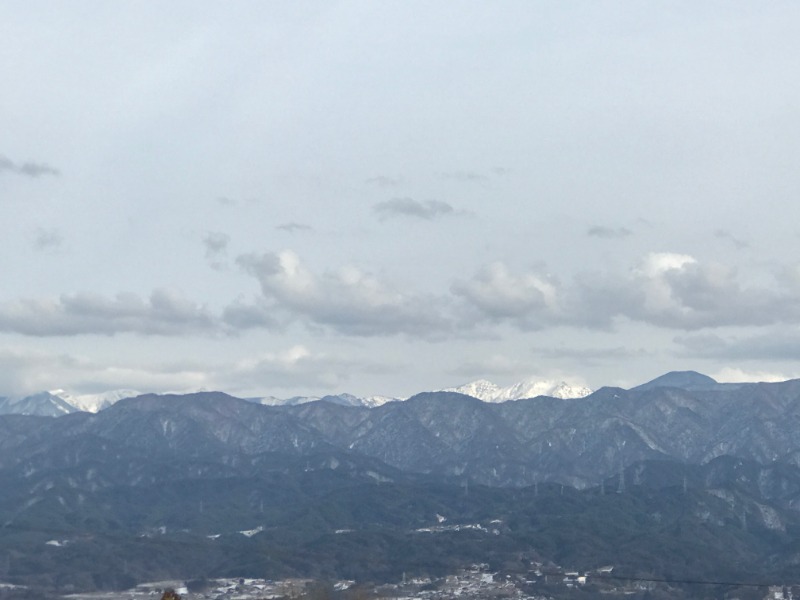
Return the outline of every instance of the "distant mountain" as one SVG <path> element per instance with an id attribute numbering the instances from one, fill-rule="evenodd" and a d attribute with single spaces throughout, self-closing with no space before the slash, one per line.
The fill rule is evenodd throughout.
<path id="1" fill-rule="evenodd" d="M 694 371 L 672 371 L 656 378 L 646 383 L 633 388 L 640 391 L 658 388 L 675 388 L 694 391 L 734 389 L 739 387 L 744 384 L 738 384 L 720 383 L 708 376 Z"/>
<path id="2" fill-rule="evenodd" d="M 800 380 L 695 391 L 670 386 L 639 390 L 603 388 L 582 399 L 539 397 L 493 404 L 456 392 L 430 392 L 370 409 L 329 400 L 268 407 L 215 392 L 180 395 L 145 395 L 124 399 L 97 413 L 75 412 L 59 417 L 0 415 L 0 555 L 13 561 L 2 577 L 20 585 L 123 587 L 132 581 L 226 573 L 231 576 L 283 576 L 361 579 L 441 573 L 460 564 L 487 561 L 529 571 L 532 559 L 583 569 L 612 564 L 623 575 L 721 581 L 768 581 L 794 577 L 800 554 L 800 425 Z M 38 408 L 59 402 L 40 395 Z"/>
<path id="3" fill-rule="evenodd" d="M 248 401 L 267 406 L 294 406 L 311 402 L 321 401 L 330 402 L 345 406 L 360 406 L 370 408 L 381 406 L 385 403 L 400 400 L 397 398 L 382 396 L 374 396 L 360 397 L 346 393 L 322 396 L 297 396 L 283 399 L 272 396 L 262 397 L 246 398 Z"/>
<path id="4" fill-rule="evenodd" d="M 20 398 L 14 398 L 0 397 L 0 415 L 5 414 L 12 414 L 56 417 L 75 412 L 78 410 L 72 405 L 60 397 L 49 392 L 41 392 L 36 394 Z"/>
<path id="5" fill-rule="evenodd" d="M 487 402 L 503 402 L 540 396 L 546 396 L 563 399 L 587 397 L 593 391 L 585 386 L 572 385 L 562 381 L 529 379 L 506 387 L 501 387 L 487 380 L 479 380 L 453 388 L 448 388 L 441 391 L 455 392 L 471 396 Z"/>
<path id="6" fill-rule="evenodd" d="M 762 464 L 783 460 L 800 466 L 800 429 L 796 415 L 800 413 L 800 379 L 781 383 L 748 384 L 720 390 L 695 391 L 672 387 L 641 389 L 602 388 L 584 399 L 560 399 L 544 396 L 510 402 L 490 403 L 455 392 L 426 392 L 401 402 L 389 402 L 374 408 L 348 405 L 347 400 L 306 402 L 290 406 L 264 406 L 218 393 L 158 396 L 148 395 L 122 400 L 96 414 L 66 414 L 49 425 L 48 439 L 80 432 L 118 443 L 129 443 L 149 452 L 175 452 L 184 447 L 196 454 L 239 456 L 265 451 L 302 456 L 325 448 L 354 453 L 380 461 L 402 471 L 456 478 L 493 486 L 522 486 L 549 481 L 585 488 L 619 472 L 619 468 L 644 460 L 668 460 L 700 465 L 727 454 Z"/>
<path id="7" fill-rule="evenodd" d="M 96 413 L 113 405 L 121 399 L 139 396 L 140 392 L 128 388 L 91 394 L 75 394 L 59 389 L 20 398 L 0 398 L 0 414 L 24 414 L 46 416 L 59 416 L 77 411 Z M 446 388 L 441 392 L 453 392 L 475 398 L 488 403 L 499 403 L 543 396 L 561 399 L 585 398 L 593 393 L 588 387 L 562 381 L 531 378 L 506 387 L 502 387 L 483 379 L 456 387 Z M 248 402 L 269 406 L 294 406 L 321 401 L 344 406 L 374 408 L 406 399 L 379 395 L 369 396 L 358 396 L 346 393 L 317 396 L 299 396 L 280 398 L 273 396 L 253 397 L 245 398 Z M 690 391 L 731 391 L 751 384 L 735 383 L 718 383 L 711 377 L 692 371 L 674 371 L 631 389 L 639 392 L 663 388 L 672 388 Z"/>

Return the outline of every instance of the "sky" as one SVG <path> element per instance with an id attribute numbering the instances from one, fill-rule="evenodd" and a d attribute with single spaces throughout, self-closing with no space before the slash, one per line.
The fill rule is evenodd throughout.
<path id="1" fill-rule="evenodd" d="M 148 391 L 222 390 L 234 394 L 284 397 L 333 393 L 402 396 L 485 378 L 504 386 L 527 378 L 630 387 L 672 370 L 694 369 L 724 381 L 800 378 L 800 72 L 800 4 L 793 2 L 682 1 L 314 2 L 56 2 L 10 0 L 0 10 L 0 396 L 58 388 L 81 394 L 121 388 Z"/>

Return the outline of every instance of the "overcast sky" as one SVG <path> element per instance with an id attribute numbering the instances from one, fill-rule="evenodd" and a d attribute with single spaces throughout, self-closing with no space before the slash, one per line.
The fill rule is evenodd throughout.
<path id="1" fill-rule="evenodd" d="M 0 3 L 0 396 L 62 387 L 77 394 L 122 387 L 151 392 L 220 389 L 236 394 L 285 396 L 339 392 L 401 396 L 485 378 L 504 385 L 529 377 L 601 385 L 635 385 L 672 369 L 694 369 L 726 381 L 800 377 L 800 5 L 796 2 L 365 2 L 41 2 L 26 0 Z"/>

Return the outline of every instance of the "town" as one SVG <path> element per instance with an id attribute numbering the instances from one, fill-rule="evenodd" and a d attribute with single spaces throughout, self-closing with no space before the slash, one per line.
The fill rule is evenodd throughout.
<path id="1" fill-rule="evenodd" d="M 160 598 L 177 598 L 181 600 L 365 600 L 383 597 L 388 600 L 459 600 L 492 598 L 514 600 L 552 600 L 560 598 L 593 598 L 600 594 L 606 598 L 623 597 L 627 599 L 700 598 L 723 597 L 709 591 L 708 586 L 700 591 L 687 590 L 678 585 L 700 582 L 671 582 L 653 579 L 614 577 L 614 566 L 609 565 L 589 571 L 570 570 L 551 564 L 545 564 L 532 561 L 526 574 L 503 573 L 491 570 L 488 564 L 476 564 L 441 578 L 419 577 L 404 577 L 398 583 L 366 584 L 346 580 L 329 582 L 298 578 L 275 580 L 240 578 L 186 581 L 176 580 L 145 583 L 124 592 L 98 592 L 63 596 L 71 600 L 152 600 Z M 780 585 L 746 586 L 733 592 L 727 589 L 724 598 L 746 600 L 792 600 L 800 591 L 800 586 L 784 586 Z"/>

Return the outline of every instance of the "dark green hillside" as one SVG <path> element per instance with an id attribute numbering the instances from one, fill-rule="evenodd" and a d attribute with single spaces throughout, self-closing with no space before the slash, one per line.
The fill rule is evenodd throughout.
<path id="1" fill-rule="evenodd" d="M 77 492 L 59 484 L 46 491 L 40 501 L 16 512 L 10 508 L 20 499 L 3 486 L 0 534 L 0 580 L 63 590 L 125 587 L 136 581 L 173 577 L 234 576 L 264 577 L 303 576 L 377 581 L 399 579 L 403 573 L 438 576 L 469 563 L 489 562 L 493 568 L 524 572 L 535 555 L 564 567 L 585 570 L 612 563 L 620 574 L 696 579 L 746 579 L 791 576 L 799 549 L 800 520 L 795 513 L 772 508 L 781 525 L 765 524 L 751 498 L 733 487 L 708 489 L 701 483 L 710 475 L 675 463 L 638 464 L 625 476 L 630 482 L 620 494 L 613 478 L 601 487 L 581 491 L 551 483 L 519 490 L 457 485 L 404 476 L 385 467 L 380 477 L 394 481 L 376 481 L 375 465 L 343 457 L 319 456 L 310 460 L 273 456 L 262 459 L 274 468 L 252 475 L 221 478 L 176 479 L 151 485 L 115 486 Z M 670 486 L 655 488 L 647 473 L 672 472 Z M 238 532 L 260 528 L 251 538 Z M 640 486 L 631 483 L 638 468 Z"/>

